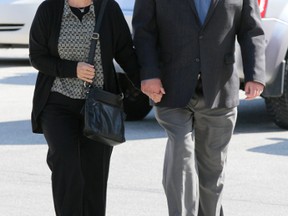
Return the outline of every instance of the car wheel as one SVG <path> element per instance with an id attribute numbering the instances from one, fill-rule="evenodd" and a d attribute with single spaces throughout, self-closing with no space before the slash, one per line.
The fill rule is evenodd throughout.
<path id="1" fill-rule="evenodd" d="M 126 74 L 122 73 L 118 73 L 119 83 L 120 81 L 121 88 L 124 94 L 124 111 L 126 115 L 126 121 L 135 121 L 144 119 L 150 111 L 151 111 L 152 107 L 149 102 L 149 98 L 138 89 L 134 87 L 126 75 Z"/>
<path id="2" fill-rule="evenodd" d="M 284 83 L 284 91 L 282 96 L 281 97 L 277 97 L 265 98 L 265 100 L 267 111 L 272 117 L 275 124 L 281 128 L 286 129 L 288 129 L 288 55 L 287 53 L 286 58 L 285 74 Z"/>

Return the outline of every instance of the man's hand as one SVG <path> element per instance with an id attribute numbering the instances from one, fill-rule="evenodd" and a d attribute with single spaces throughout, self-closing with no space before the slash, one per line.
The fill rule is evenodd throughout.
<path id="1" fill-rule="evenodd" d="M 260 83 L 256 82 L 254 82 L 250 81 L 245 84 L 245 92 L 246 98 L 244 99 L 249 100 L 251 100 L 261 95 L 264 89 L 264 85 Z"/>
<path id="2" fill-rule="evenodd" d="M 165 91 L 162 85 L 162 83 L 160 79 L 158 78 L 152 78 L 154 79 L 143 80 L 141 83 L 141 89 L 144 94 L 145 94 L 156 103 L 160 102 L 162 98 L 162 97 L 165 93 Z"/>

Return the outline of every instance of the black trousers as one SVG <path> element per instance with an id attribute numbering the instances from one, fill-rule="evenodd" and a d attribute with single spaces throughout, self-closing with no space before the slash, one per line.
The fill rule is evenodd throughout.
<path id="1" fill-rule="evenodd" d="M 52 186 L 55 211 L 57 216 L 105 216 L 107 184 L 110 158 L 113 148 L 86 138 L 82 133 L 83 123 L 83 117 L 80 112 L 84 104 L 84 100 L 72 99 L 58 93 L 51 93 L 47 104 L 41 116 L 41 122 L 44 135 L 49 147 L 47 157 L 47 162 L 49 167 L 52 172 Z"/>

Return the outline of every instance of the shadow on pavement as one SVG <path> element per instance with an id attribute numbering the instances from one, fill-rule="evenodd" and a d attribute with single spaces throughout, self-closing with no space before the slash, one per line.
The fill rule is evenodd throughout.
<path id="1" fill-rule="evenodd" d="M 20 120 L 22 121 L 0 122 L 0 145 L 27 145 L 42 144 L 46 144 L 46 140 L 42 134 L 36 134 L 32 133 L 30 120 Z M 162 138 L 167 136 L 154 119 L 148 117 L 145 120 L 137 122 L 126 122 L 126 139 L 129 140 L 149 139 L 158 138 Z"/>
<path id="2" fill-rule="evenodd" d="M 2 79 L 0 79 L 0 84 L 4 84 L 19 85 L 35 85 L 36 78 L 37 74 L 35 73 L 22 73 L 16 76 L 7 77 Z"/>
<path id="3" fill-rule="evenodd" d="M 271 138 L 269 139 L 275 141 L 279 141 L 278 143 L 262 146 L 257 147 L 253 148 L 247 150 L 251 152 L 252 152 L 268 154 L 275 155 L 284 156 L 288 156 L 288 139 L 278 138 Z"/>
<path id="4" fill-rule="evenodd" d="M 0 145 L 21 145 L 46 144 L 46 142 L 43 136 L 44 135 L 33 134 L 31 131 L 31 127 L 30 120 L 21 120 L 23 121 L 2 122 L 0 122 Z"/>
<path id="5" fill-rule="evenodd" d="M 159 138 L 163 138 L 167 137 L 165 132 L 164 131 L 158 124 L 155 118 L 154 119 L 154 114 L 153 109 L 143 121 L 126 122 L 126 139 L 129 140 L 149 139 Z"/>
<path id="6" fill-rule="evenodd" d="M 240 104 L 238 107 L 238 114 L 237 121 L 234 134 L 235 133 L 245 133 L 266 132 L 281 131 L 285 131 L 274 124 L 273 121 L 272 117 L 267 113 L 264 99 L 261 98 L 253 100 L 249 101 L 245 100 L 240 100 Z"/>

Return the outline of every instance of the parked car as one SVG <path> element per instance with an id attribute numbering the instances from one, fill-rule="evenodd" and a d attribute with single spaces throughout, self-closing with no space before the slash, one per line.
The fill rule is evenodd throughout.
<path id="1" fill-rule="evenodd" d="M 258 0 L 259 7 L 261 13 L 267 46 L 266 47 L 266 87 L 262 95 L 265 100 L 267 111 L 273 118 L 275 124 L 284 129 L 288 129 L 288 57 L 288 0 Z M 236 58 L 237 56 L 236 65 L 240 75 L 241 89 L 244 86 L 242 62 L 239 47 L 236 51 Z"/>
<path id="2" fill-rule="evenodd" d="M 0 0 L 0 48 L 7 48 L 11 47 L 16 48 L 28 47 L 29 35 L 30 26 L 31 26 L 34 15 L 39 5 L 43 0 Z"/>
<path id="3" fill-rule="evenodd" d="M 266 50 L 266 81 L 267 85 L 262 95 L 265 100 L 268 113 L 273 117 L 275 124 L 282 128 L 288 129 L 288 39 L 288 0 L 257 0 L 259 5 L 263 23 L 263 27 L 265 32 L 267 45 Z M 0 0 L 0 47 L 28 47 L 28 38 L 30 26 L 37 8 L 43 0 Z M 124 107 L 128 120 L 139 120 L 143 118 L 150 112 L 151 108 L 149 104 L 149 99 L 138 90 L 133 87 L 119 66 L 115 62 L 115 68 L 118 73 L 121 84 L 126 96 L 124 103 Z M 136 0 L 116 0 L 120 5 L 131 29 L 131 24 L 134 2 Z M 244 79 L 241 54 L 238 44 L 236 42 L 236 61 L 235 66 L 239 72 L 240 82 L 240 89 L 244 89 Z"/>

